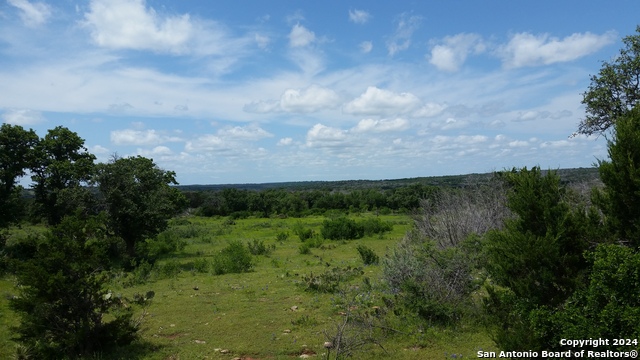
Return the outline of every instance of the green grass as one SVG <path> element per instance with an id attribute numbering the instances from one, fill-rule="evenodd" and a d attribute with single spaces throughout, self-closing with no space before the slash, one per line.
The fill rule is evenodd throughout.
<path id="1" fill-rule="evenodd" d="M 121 280 L 115 279 L 110 287 L 114 292 L 129 295 L 153 290 L 156 294 L 142 327 L 143 346 L 120 356 L 102 354 L 104 358 L 173 359 L 230 359 L 236 357 L 248 359 L 293 359 L 304 353 L 315 354 L 322 360 L 324 332 L 343 319 L 334 300 L 339 295 L 308 292 L 300 285 L 303 275 L 320 273 L 334 267 L 363 267 L 364 275 L 350 282 L 361 286 L 364 276 L 378 283 L 382 265 L 364 266 L 357 250 L 357 245 L 365 245 L 381 257 L 399 240 L 412 225 L 408 216 L 388 215 L 380 218 L 394 223 L 393 230 L 388 233 L 351 241 L 324 241 L 324 246 L 312 249 L 309 255 L 299 254 L 300 240 L 293 233 L 293 227 L 299 222 L 319 233 L 324 217 L 256 219 L 235 220 L 231 225 L 226 218 L 190 218 L 172 223 L 172 229 L 183 235 L 187 245 L 183 250 L 159 261 L 146 283 L 129 287 Z M 377 347 L 367 347 L 355 359 L 443 359 L 454 354 L 470 358 L 480 349 L 487 351 L 493 348 L 492 342 L 480 327 L 462 326 L 454 330 L 427 328 L 390 314 L 390 324 L 404 333 L 390 336 L 382 344 L 388 353 Z M 202 264 L 210 261 L 232 238 L 245 242 L 262 240 L 266 246 L 275 245 L 275 250 L 268 255 L 254 256 L 255 266 L 252 272 L 240 274 L 213 275 L 210 269 L 204 272 Z M 7 327 L 17 322 L 17 317 L 7 309 L 7 296 L 16 293 L 11 276 L 7 276 L 0 281 L 0 358 L 11 358 L 15 347 Z M 284 241 L 277 241 L 277 234 L 286 231 L 291 235 Z M 382 304 L 379 296 L 373 301 Z"/>

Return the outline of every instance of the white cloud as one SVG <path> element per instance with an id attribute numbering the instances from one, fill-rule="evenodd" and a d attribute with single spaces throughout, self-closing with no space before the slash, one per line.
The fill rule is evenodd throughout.
<path id="1" fill-rule="evenodd" d="M 404 13 L 397 17 L 397 24 L 395 32 L 386 42 L 389 55 L 393 56 L 398 52 L 408 49 L 411 43 L 411 39 L 414 32 L 419 28 L 422 18 L 419 16 Z"/>
<path id="2" fill-rule="evenodd" d="M 20 17 L 23 22 L 26 26 L 33 27 L 44 24 L 50 18 L 51 14 L 51 10 L 50 6 L 45 3 L 41 2 L 34 2 L 32 3 L 27 0 L 6 0 L 9 4 L 17 8 L 21 11 L 20 13 Z"/>
<path id="3" fill-rule="evenodd" d="M 291 47 L 302 47 L 306 46 L 310 44 L 316 40 L 315 34 L 314 33 L 298 23 L 293 26 L 291 31 L 289 35 L 289 43 Z"/>
<path id="4" fill-rule="evenodd" d="M 119 130 L 111 131 L 110 138 L 112 143 L 116 145 L 136 145 L 141 146 L 156 145 L 167 142 L 174 142 L 183 141 L 179 138 L 165 135 L 153 129 L 145 130 L 140 130 L 126 129 L 124 130 Z"/>
<path id="5" fill-rule="evenodd" d="M 562 39 L 543 34 L 537 36 L 529 33 L 520 33 L 513 35 L 509 43 L 503 46 L 499 49 L 498 53 L 502 58 L 504 65 L 509 68 L 515 68 L 527 66 L 547 65 L 559 62 L 565 62 L 574 60 L 597 51 L 603 47 L 614 42 L 616 38 L 616 33 L 611 31 L 600 35 L 589 33 L 575 33 Z"/>
<path id="6" fill-rule="evenodd" d="M 209 56 L 214 55 L 222 58 L 216 63 L 212 63 L 209 67 L 221 71 L 228 67 L 235 62 L 235 58 L 242 55 L 247 47 L 264 40 L 250 36 L 235 38 L 230 37 L 225 27 L 212 20 L 202 21 L 193 18 L 188 14 L 176 15 L 159 13 L 153 8 L 147 6 L 145 0 L 92 0 L 89 6 L 89 11 L 84 14 L 83 25 L 90 30 L 93 41 L 99 46 L 114 49 L 123 49 L 146 50 L 163 53 L 169 53 L 179 55 L 192 54 Z"/>
<path id="7" fill-rule="evenodd" d="M 234 139 L 239 140 L 258 140 L 264 138 L 271 137 L 274 135 L 256 125 L 249 125 L 244 127 L 238 126 L 232 127 L 228 127 L 218 130 L 217 134 L 222 137 Z"/>
<path id="8" fill-rule="evenodd" d="M 347 138 L 347 131 L 340 129 L 326 126 L 322 124 L 316 124 L 308 131 L 306 141 L 307 146 L 312 147 L 328 147 L 343 146 Z"/>
<path id="9" fill-rule="evenodd" d="M 271 39 L 267 36 L 259 34 L 255 34 L 254 38 L 256 43 L 257 43 L 258 47 L 262 49 L 266 49 L 270 43 L 271 41 Z"/>
<path id="10" fill-rule="evenodd" d="M 360 51 L 364 53 L 368 53 L 372 51 L 373 47 L 373 43 L 370 41 L 364 41 L 359 44 Z"/>
<path id="11" fill-rule="evenodd" d="M 27 126 L 39 124 L 45 121 L 43 115 L 38 111 L 23 109 L 13 109 L 5 112 L 2 116 L 3 121 L 10 124 L 23 126 Z"/>
<path id="12" fill-rule="evenodd" d="M 339 95 L 335 91 L 314 84 L 304 89 L 286 89 L 279 100 L 253 102 L 244 106 L 244 110 L 248 112 L 259 113 L 281 112 L 296 113 L 308 113 L 317 112 L 322 110 L 335 108 L 339 105 L 341 100 Z"/>
<path id="13" fill-rule="evenodd" d="M 411 114 L 413 117 L 420 118 L 424 118 L 433 117 L 439 115 L 447 108 L 446 105 L 435 103 L 427 103 L 415 111 Z"/>
<path id="14" fill-rule="evenodd" d="M 100 145 L 96 145 L 89 148 L 89 149 L 92 154 L 101 155 L 107 154 L 111 151 L 107 148 Z"/>
<path id="15" fill-rule="evenodd" d="M 285 91 L 281 97 L 280 104 L 281 108 L 287 112 L 303 113 L 316 112 L 328 108 L 336 108 L 339 104 L 340 98 L 337 93 L 330 89 L 325 88 L 315 85 L 313 85 L 305 89 L 289 89 Z"/>
<path id="16" fill-rule="evenodd" d="M 345 113 L 357 115 L 373 115 L 398 114 L 411 112 L 420 106 L 421 102 L 416 96 L 410 93 L 402 93 L 398 94 L 388 90 L 380 89 L 374 86 L 370 86 L 362 95 L 348 103 L 342 108 Z"/>
<path id="17" fill-rule="evenodd" d="M 292 144 L 293 143 L 293 139 L 289 137 L 285 137 L 287 138 L 282 138 L 278 141 L 277 145 L 280 146 L 288 146 Z"/>
<path id="18" fill-rule="evenodd" d="M 409 122 L 405 119 L 399 118 L 394 119 L 383 119 L 379 120 L 373 119 L 366 119 L 360 120 L 358 124 L 352 130 L 355 132 L 374 132 L 378 133 L 396 131 L 401 131 L 406 130 L 409 126 Z"/>
<path id="19" fill-rule="evenodd" d="M 356 10 L 349 10 L 349 20 L 357 24 L 364 24 L 370 20 L 371 16 L 372 15 L 368 12 L 363 10 L 359 10 L 355 9 Z"/>
<path id="20" fill-rule="evenodd" d="M 111 48 L 139 49 L 182 53 L 186 51 L 185 46 L 193 35 L 194 27 L 189 15 L 171 16 L 161 16 L 152 8 L 147 8 L 144 0 L 92 0 L 90 6 L 90 11 L 85 14 L 85 25 L 91 28 L 93 40 L 100 46 Z"/>
<path id="21" fill-rule="evenodd" d="M 441 70 L 451 72 L 458 71 L 470 53 L 479 53 L 484 51 L 485 47 L 480 36 L 476 34 L 467 34 L 463 33 L 453 36 L 448 36 L 443 39 L 441 44 L 436 45 L 432 48 L 429 62 Z"/>

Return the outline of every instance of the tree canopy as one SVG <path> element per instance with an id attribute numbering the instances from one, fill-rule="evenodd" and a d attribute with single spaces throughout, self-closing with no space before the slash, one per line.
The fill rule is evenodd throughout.
<path id="1" fill-rule="evenodd" d="M 636 29 L 637 34 L 624 37 L 622 40 L 625 46 L 620 50 L 620 54 L 609 62 L 604 61 L 598 75 L 591 76 L 591 83 L 587 91 L 583 95 L 582 103 L 586 106 L 586 117 L 580 122 L 577 133 L 587 135 L 596 134 L 604 132 L 614 125 L 617 119 L 628 113 L 640 101 L 640 25 Z"/>
<path id="2" fill-rule="evenodd" d="M 96 179 L 107 209 L 108 227 L 117 236 L 125 241 L 128 255 L 132 257 L 136 256 L 136 244 L 154 236 L 166 229 L 168 220 L 186 207 L 187 201 L 179 190 L 170 186 L 177 183 L 175 179 L 175 172 L 162 170 L 150 159 L 138 156 L 137 157 L 115 158 L 109 163 L 100 165 Z"/>

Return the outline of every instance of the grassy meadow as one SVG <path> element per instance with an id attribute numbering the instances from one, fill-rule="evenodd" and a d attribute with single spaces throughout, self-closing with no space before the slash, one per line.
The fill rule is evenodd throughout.
<path id="1" fill-rule="evenodd" d="M 113 277 L 108 287 L 116 294 L 131 295 L 152 290 L 156 293 L 143 319 L 141 330 L 142 342 L 123 350 L 123 354 L 101 354 L 97 358 L 178 359 L 259 359 L 324 358 L 326 353 L 323 344 L 344 318 L 345 304 L 350 296 L 363 296 L 366 281 L 371 285 L 366 293 L 368 304 L 383 307 L 381 285 L 382 264 L 365 266 L 357 250 L 357 245 L 366 245 L 381 258 L 413 226 L 407 215 L 383 215 L 380 219 L 394 224 L 391 232 L 349 241 L 320 240 L 308 253 L 301 253 L 302 242 L 294 232 L 295 227 L 311 228 L 318 235 L 325 217 L 285 218 L 256 218 L 242 219 L 185 217 L 173 220 L 167 234 L 179 238 L 184 247 L 180 250 L 162 258 L 152 267 L 142 266 L 132 273 L 121 273 Z M 395 314 L 391 311 L 386 314 L 386 326 L 392 329 L 381 340 L 380 345 L 367 345 L 354 354 L 355 359 L 416 359 L 475 358 L 476 351 L 493 349 L 493 343 L 481 326 L 472 324 L 460 325 L 458 329 L 430 327 L 408 314 Z M 248 273 L 215 275 L 212 269 L 213 258 L 228 244 L 229 240 L 239 240 L 246 244 L 263 245 L 267 255 L 252 255 L 254 268 Z M 16 293 L 14 279 L 7 274 L 0 282 L 0 358 L 11 358 L 16 350 L 8 327 L 17 323 L 17 317 L 8 309 L 8 299 Z M 320 274 L 336 267 L 344 269 L 361 268 L 362 273 L 340 284 L 346 292 L 328 293 L 307 290 L 305 280 L 312 274 Z M 375 215 L 363 214 L 351 217 L 357 220 Z"/>

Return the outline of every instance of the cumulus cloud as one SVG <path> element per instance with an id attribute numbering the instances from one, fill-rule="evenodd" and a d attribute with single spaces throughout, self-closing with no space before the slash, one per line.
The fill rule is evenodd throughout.
<path id="1" fill-rule="evenodd" d="M 256 125 L 249 125 L 244 127 L 238 126 L 232 127 L 228 127 L 218 130 L 217 134 L 222 137 L 240 140 L 258 140 L 264 138 L 271 137 L 274 135 Z"/>
<path id="2" fill-rule="evenodd" d="M 289 137 L 285 137 L 287 138 L 282 138 L 278 141 L 277 145 L 280 146 L 288 146 L 292 144 L 293 143 L 293 139 Z"/>
<path id="3" fill-rule="evenodd" d="M 199 21 L 193 18 L 188 14 L 176 15 L 159 13 L 153 8 L 147 6 L 145 0 L 91 0 L 88 11 L 84 15 L 83 25 L 90 30 L 92 39 L 98 46 L 115 49 L 147 50 L 164 53 L 170 53 L 178 55 L 189 54 L 222 56 L 226 58 L 228 62 L 232 62 L 229 58 L 234 54 L 241 52 L 247 45 L 254 43 L 255 39 L 249 37 L 245 38 L 231 38 L 224 27 L 213 21 Z"/>
<path id="4" fill-rule="evenodd" d="M 298 113 L 308 113 L 317 112 L 322 110 L 335 108 L 339 105 L 341 100 L 339 95 L 333 90 L 316 85 L 312 85 L 307 88 L 301 89 L 288 89 L 284 91 L 279 100 L 273 101 L 263 101 L 251 103 L 244 106 L 244 110 L 248 112 L 261 113 L 279 112 Z"/>
<path id="5" fill-rule="evenodd" d="M 374 86 L 370 86 L 362 95 L 348 103 L 342 108 L 345 113 L 356 115 L 375 115 L 398 114 L 411 112 L 421 105 L 421 101 L 414 95 L 410 93 L 402 93 L 398 94 L 388 90 L 380 89 Z"/>
<path id="6" fill-rule="evenodd" d="M 2 116 L 3 121 L 10 124 L 24 126 L 36 125 L 45 121 L 43 115 L 38 111 L 23 109 L 13 109 L 5 112 Z"/>
<path id="7" fill-rule="evenodd" d="M 165 135 L 153 129 L 143 130 L 126 129 L 124 130 L 119 130 L 111 131 L 110 138 L 112 143 L 116 145 L 132 145 L 143 146 L 156 145 L 167 142 L 173 142 L 182 141 L 180 138 L 172 136 Z"/>
<path id="8" fill-rule="evenodd" d="M 369 12 L 362 10 L 355 9 L 353 10 L 349 10 L 349 20 L 357 24 L 364 24 L 370 20 L 371 16 Z"/>
<path id="9" fill-rule="evenodd" d="M 33 27 L 41 25 L 47 22 L 51 15 L 51 10 L 50 6 L 45 3 L 41 2 L 34 2 L 32 3 L 27 0 L 6 0 L 9 4 L 19 9 L 20 11 L 20 17 L 23 22 L 26 26 Z"/>
<path id="10" fill-rule="evenodd" d="M 318 123 L 311 128 L 307 133 L 306 142 L 307 146 L 312 147 L 328 147 L 343 146 L 347 138 L 347 131 L 338 128 L 330 127 Z"/>
<path id="11" fill-rule="evenodd" d="M 448 36 L 442 39 L 441 43 L 434 46 L 431 51 L 429 62 L 441 70 L 451 72 L 459 70 L 469 54 L 483 52 L 485 49 L 482 39 L 478 34 L 467 34 L 464 33 L 453 36 Z"/>
<path id="12" fill-rule="evenodd" d="M 374 119 L 364 119 L 360 120 L 358 124 L 352 129 L 355 132 L 372 132 L 379 133 L 386 132 L 399 131 L 406 130 L 409 126 L 409 121 L 405 119 L 399 118 L 394 119 L 382 119 L 378 120 Z"/>
<path id="13" fill-rule="evenodd" d="M 502 59 L 505 67 L 510 68 L 515 68 L 529 66 L 547 65 L 559 62 L 565 62 L 574 60 L 597 51 L 603 47 L 614 42 L 616 38 L 616 33 L 611 31 L 601 35 L 593 34 L 589 32 L 583 33 L 575 33 L 562 39 L 556 37 L 552 37 L 548 34 L 535 35 L 528 33 L 520 33 L 513 35 L 509 43 L 501 47 L 498 52 Z"/>
<path id="14" fill-rule="evenodd" d="M 426 103 L 411 114 L 413 117 L 420 118 L 427 118 L 436 116 L 441 114 L 447 108 L 446 105 L 435 103 Z"/>
<path id="15" fill-rule="evenodd" d="M 291 47 L 304 47 L 309 45 L 315 41 L 316 39 L 315 33 L 309 30 L 303 26 L 298 23 L 293 26 L 291 31 L 289 35 L 289 43 Z"/>
<path id="16" fill-rule="evenodd" d="M 364 53 L 370 53 L 373 48 L 373 43 L 370 41 L 364 41 L 359 44 L 360 51 Z"/>
<path id="17" fill-rule="evenodd" d="M 401 51 L 408 49 L 411 43 L 411 39 L 413 34 L 419 27 L 422 20 L 420 16 L 403 13 L 396 19 L 396 29 L 392 36 L 386 42 L 388 53 L 392 56 Z"/>

